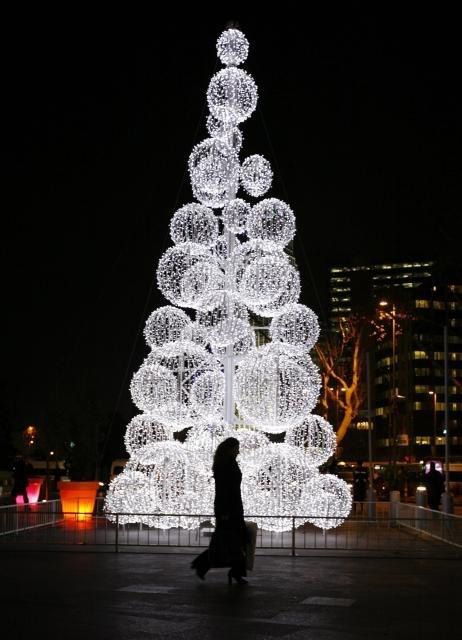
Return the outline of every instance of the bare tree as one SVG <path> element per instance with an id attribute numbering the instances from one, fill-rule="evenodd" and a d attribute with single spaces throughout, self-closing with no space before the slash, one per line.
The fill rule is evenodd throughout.
<path id="1" fill-rule="evenodd" d="M 337 443 L 341 442 L 345 436 L 349 427 L 358 414 L 364 399 L 364 392 L 361 384 L 366 340 L 369 334 L 369 324 L 364 318 L 357 316 L 353 316 L 339 322 L 339 330 L 318 343 L 315 347 L 321 370 L 323 386 L 320 402 L 324 415 L 328 417 L 334 410 L 339 419 L 337 426 Z"/>

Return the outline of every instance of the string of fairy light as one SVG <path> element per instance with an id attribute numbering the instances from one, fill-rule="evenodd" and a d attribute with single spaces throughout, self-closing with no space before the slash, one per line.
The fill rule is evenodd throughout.
<path id="1" fill-rule="evenodd" d="M 130 458 L 123 472 L 110 483 L 105 506 L 109 519 L 118 511 L 120 524 L 134 522 L 165 529 L 175 527 L 194 529 L 213 511 L 214 486 L 211 471 L 213 453 L 221 440 L 233 436 L 241 442 L 239 460 L 243 473 L 243 497 L 246 513 L 255 516 L 263 528 L 273 531 L 289 530 L 294 516 L 298 525 L 308 521 L 324 529 L 341 525 L 352 507 L 349 487 L 342 479 L 319 472 L 319 467 L 331 457 L 336 445 L 334 430 L 326 420 L 312 413 L 319 397 L 321 377 L 309 354 L 319 337 L 319 323 L 313 311 L 299 302 L 301 277 L 285 249 L 296 233 L 295 216 L 289 204 L 268 195 L 274 175 L 269 161 L 259 154 L 239 159 L 244 139 L 239 126 L 254 113 L 259 96 L 254 79 L 239 66 L 246 60 L 250 44 L 240 30 L 228 29 L 218 38 L 217 53 L 224 67 L 212 77 L 206 94 L 209 112 L 206 125 L 209 136 L 194 147 L 187 162 L 194 200 L 175 211 L 170 224 L 171 245 L 160 258 L 156 273 L 158 288 L 170 304 L 152 312 L 143 331 L 150 352 L 132 380 L 130 389 L 134 405 L 142 412 L 131 420 L 125 433 L 125 445 Z M 251 318 L 258 316 L 269 320 L 270 343 L 257 347 Z M 188 429 L 184 444 L 175 439 L 176 432 Z M 271 434 L 284 434 L 284 443 L 271 443 Z"/>

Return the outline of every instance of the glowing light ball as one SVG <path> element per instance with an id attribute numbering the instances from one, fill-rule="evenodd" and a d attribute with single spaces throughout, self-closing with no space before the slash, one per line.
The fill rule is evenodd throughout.
<path id="1" fill-rule="evenodd" d="M 253 516 L 283 516 L 282 518 L 276 517 L 262 518 L 258 523 L 259 527 L 273 531 L 284 531 L 292 529 L 292 516 L 301 515 L 300 506 L 305 486 L 317 472 L 308 466 L 300 450 L 287 444 L 268 444 L 259 451 L 259 463 L 251 474 L 251 481 L 245 484 L 243 495 L 245 511 Z M 297 520 L 296 525 L 301 523 Z"/>
<path id="2" fill-rule="evenodd" d="M 223 413 L 225 379 L 223 373 L 217 369 L 212 371 L 205 371 L 196 378 L 191 386 L 190 397 L 191 405 L 201 417 L 210 421 L 214 420 L 218 421 L 222 417 Z"/>
<path id="3" fill-rule="evenodd" d="M 247 193 L 254 197 L 260 197 L 266 193 L 271 186 L 273 175 L 270 163 L 263 157 L 259 155 L 251 155 L 242 163 L 240 177 L 242 186 Z"/>
<path id="4" fill-rule="evenodd" d="M 133 402 L 139 409 L 145 412 L 161 412 L 165 407 L 170 408 L 175 404 L 177 392 L 177 385 L 174 374 L 167 368 L 156 364 L 151 365 L 145 362 L 139 370 L 134 375 L 131 382 L 130 389 Z"/>
<path id="5" fill-rule="evenodd" d="M 198 520 L 188 515 L 195 513 L 206 513 L 202 508 L 211 506 L 212 488 L 208 475 L 197 470 L 186 448 L 181 444 L 175 441 L 167 441 L 145 446 L 139 450 L 133 459 L 136 469 L 148 477 L 149 496 L 157 514 L 176 514 L 174 515 L 155 515 L 141 516 L 140 521 L 148 525 L 164 529 L 173 527 L 194 528 L 198 527 Z M 177 514 L 185 514 L 181 519 Z"/>
<path id="6" fill-rule="evenodd" d="M 285 307 L 285 310 L 272 321 L 270 329 L 270 336 L 273 341 L 280 341 L 298 346 L 302 346 L 309 350 L 312 348 L 319 338 L 320 328 L 316 314 L 309 308 L 301 304 L 292 304 Z"/>
<path id="7" fill-rule="evenodd" d="M 248 53 L 249 45 L 248 41 L 243 33 L 236 29 L 228 29 L 222 33 L 217 42 L 217 53 L 219 58 L 222 63 L 228 66 L 231 65 L 237 66 L 241 64 L 246 60 Z"/>
<path id="8" fill-rule="evenodd" d="M 180 295 L 183 305 L 193 308 L 200 309 L 206 306 L 211 293 L 223 290 L 224 286 L 224 274 L 217 264 L 213 261 L 201 261 L 194 264 L 186 270 L 180 281 Z"/>
<path id="9" fill-rule="evenodd" d="M 212 115 L 209 115 L 206 122 L 207 130 L 211 138 L 217 138 L 228 145 L 231 148 L 238 153 L 242 147 L 243 137 L 239 128 L 225 123 L 219 120 Z"/>
<path id="10" fill-rule="evenodd" d="M 304 501 L 305 501 L 306 515 L 311 517 L 307 520 L 318 527 L 325 530 L 340 526 L 351 511 L 352 501 L 351 491 L 348 484 L 343 480 L 335 476 L 327 474 L 321 474 L 306 483 Z"/>
<path id="11" fill-rule="evenodd" d="M 192 386 L 197 378 L 206 371 L 218 371 L 218 361 L 201 346 L 189 341 L 178 341 L 152 350 L 141 369 L 158 368 L 168 371 L 174 382 L 173 392 L 168 388 L 168 395 L 162 396 L 163 390 L 152 391 L 150 386 L 143 391 L 144 397 L 150 398 L 155 394 L 156 402 L 150 404 L 150 411 L 155 418 L 175 431 L 200 423 L 203 419 L 197 412 L 191 401 Z"/>
<path id="12" fill-rule="evenodd" d="M 117 522 L 121 525 L 133 523 L 137 523 L 141 521 L 140 514 L 148 514 L 153 512 L 155 508 L 149 492 L 149 478 L 144 474 L 128 466 L 117 476 L 113 479 L 109 485 L 105 500 L 104 509 L 107 518 L 113 522 Z M 117 519 L 116 514 L 119 514 Z"/>
<path id="13" fill-rule="evenodd" d="M 240 450 L 238 461 L 244 476 L 251 474 L 261 463 L 261 456 L 264 452 L 264 448 L 271 443 L 267 435 L 260 431 L 248 428 L 234 429 L 232 436 L 239 440 Z"/>
<path id="14" fill-rule="evenodd" d="M 158 286 L 162 294 L 172 303 L 179 306 L 188 306 L 188 300 L 183 300 L 181 286 L 182 280 L 188 270 L 195 264 L 199 262 L 205 264 L 210 262 L 210 257 L 204 247 L 195 243 L 183 243 L 169 248 L 160 259 L 157 271 L 157 280 Z"/>
<path id="15" fill-rule="evenodd" d="M 263 305 L 271 303 L 280 297 L 293 277 L 292 275 L 295 270 L 288 262 L 285 258 L 272 256 L 264 256 L 253 261 L 244 271 L 238 290 L 246 304 L 251 307 L 255 305 L 259 307 Z"/>
<path id="16" fill-rule="evenodd" d="M 213 456 L 218 445 L 223 441 L 229 437 L 234 437 L 234 431 L 221 421 L 213 423 L 213 422 L 193 427 L 188 432 L 184 446 L 189 450 L 200 456 L 196 459 L 202 464 L 206 466 L 206 471 L 211 472 L 211 468 L 213 460 Z"/>
<path id="17" fill-rule="evenodd" d="M 214 249 L 214 256 L 218 263 L 220 267 L 224 270 L 230 270 L 230 262 L 229 260 L 234 253 L 241 244 L 238 238 L 234 236 L 232 246 L 228 241 L 227 235 L 220 235 Z M 229 288 L 228 284 L 227 286 L 228 290 Z"/>
<path id="18" fill-rule="evenodd" d="M 239 411 L 246 421 L 263 431 L 270 433 L 281 433 L 303 421 L 304 417 L 314 408 L 317 400 L 318 390 L 306 369 L 296 364 L 287 355 L 270 352 L 263 347 L 255 350 L 244 357 L 239 364 L 235 380 L 236 401 Z"/>
<path id="19" fill-rule="evenodd" d="M 231 67 L 220 71 L 213 76 L 209 85 L 207 93 L 207 99 L 210 112 L 220 121 L 234 125 L 244 121 L 252 114 L 256 107 L 258 96 L 257 87 L 252 77 L 243 70 Z"/>
<path id="20" fill-rule="evenodd" d="M 237 300 L 236 296 L 226 291 L 215 294 L 211 294 L 209 298 L 203 302 L 207 310 L 198 314 L 197 320 L 199 325 L 203 327 L 209 337 L 210 342 L 217 346 L 224 346 L 231 344 L 244 337 L 248 334 L 250 327 L 248 320 L 248 312 L 246 306 Z"/>
<path id="21" fill-rule="evenodd" d="M 252 239 L 270 240 L 282 246 L 287 245 L 293 238 L 295 234 L 295 217 L 290 207 L 282 201 L 275 198 L 269 198 L 261 201 L 253 207 L 247 221 L 247 236 Z"/>
<path id="22" fill-rule="evenodd" d="M 230 201 L 224 208 L 222 214 L 223 225 L 230 231 L 237 234 L 245 231 L 247 218 L 251 210 L 251 206 L 242 199 L 237 198 Z"/>
<path id="23" fill-rule="evenodd" d="M 202 204 L 214 208 L 222 208 L 229 199 L 229 193 L 237 191 L 239 172 L 239 161 L 235 150 L 224 142 L 216 138 L 210 138 L 195 146 L 189 158 L 189 170 L 192 188 L 195 196 Z"/>
<path id="24" fill-rule="evenodd" d="M 218 235 L 218 220 L 211 209 L 203 205 L 194 203 L 182 206 L 174 215 L 170 224 L 170 232 L 172 239 L 175 244 L 180 244 L 186 242 L 191 242 L 206 246 L 211 246 L 215 245 Z"/>
<path id="25" fill-rule="evenodd" d="M 280 259 L 285 261 L 288 265 L 290 264 L 287 256 L 283 251 L 281 247 L 275 243 L 270 241 L 256 240 L 251 240 L 236 246 L 231 255 L 231 266 L 234 273 L 235 284 L 235 288 L 239 290 L 246 269 L 255 261 L 263 257 L 270 257 L 274 259 Z"/>
<path id="26" fill-rule="evenodd" d="M 317 467 L 323 464 L 334 454 L 337 445 L 335 433 L 332 426 L 325 419 L 320 416 L 314 415 L 309 415 L 302 424 L 298 425 L 287 431 L 285 441 L 286 443 L 302 449 L 304 453 L 307 463 Z"/>
<path id="27" fill-rule="evenodd" d="M 170 306 L 163 306 L 151 313 L 145 325 L 144 334 L 147 344 L 151 347 L 160 346 L 167 342 L 173 342 L 181 338 L 186 327 L 190 326 L 191 322 L 186 313 L 180 309 Z"/>
<path id="28" fill-rule="evenodd" d="M 209 337 L 206 330 L 197 322 L 192 322 L 189 326 L 185 327 L 182 333 L 180 340 L 185 340 L 194 343 L 203 347 L 206 347 L 209 343 Z"/>
<path id="29" fill-rule="evenodd" d="M 130 422 L 127 427 L 124 438 L 125 448 L 130 455 L 134 453 L 147 444 L 151 444 L 160 441 L 168 440 L 172 438 L 172 431 L 160 423 L 148 414 L 141 414 L 134 417 Z"/>
<path id="30" fill-rule="evenodd" d="M 288 306 L 298 300 L 300 293 L 300 277 L 298 271 L 290 265 L 285 272 L 286 279 L 283 286 L 280 290 L 278 295 L 270 301 L 262 304 L 257 301 L 253 302 L 249 301 L 249 307 L 255 314 L 264 317 L 274 317 L 284 312 Z"/>
<path id="31" fill-rule="evenodd" d="M 214 354 L 221 357 L 225 357 L 231 354 L 234 356 L 241 356 L 249 352 L 254 348 L 256 343 L 255 338 L 255 334 L 252 328 L 248 322 L 243 320 L 235 320 L 234 325 L 234 331 L 232 339 L 230 334 L 229 342 L 225 345 L 221 340 L 218 342 L 211 341 L 210 345 Z"/>

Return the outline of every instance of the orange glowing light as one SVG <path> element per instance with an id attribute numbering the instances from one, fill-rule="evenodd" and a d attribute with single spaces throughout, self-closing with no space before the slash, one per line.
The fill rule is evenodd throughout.
<path id="1" fill-rule="evenodd" d="M 93 512 L 97 491 L 100 484 L 96 481 L 85 481 L 81 482 L 65 481 L 58 482 L 58 485 L 64 518 L 70 520 L 84 520 L 90 517 Z"/>

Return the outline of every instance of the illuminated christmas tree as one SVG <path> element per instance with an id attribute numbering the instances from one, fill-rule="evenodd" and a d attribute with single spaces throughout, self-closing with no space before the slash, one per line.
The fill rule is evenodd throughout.
<path id="1" fill-rule="evenodd" d="M 219 37 L 216 50 L 224 68 L 212 77 L 206 94 L 210 113 L 206 121 L 209 137 L 193 148 L 188 164 L 194 201 L 175 211 L 169 227 L 173 244 L 160 259 L 157 270 L 157 285 L 170 305 L 155 310 L 147 320 L 144 334 L 151 351 L 131 381 L 131 395 L 140 412 L 127 427 L 125 442 L 130 458 L 124 471 L 110 485 L 105 505 L 109 518 L 112 511 L 134 515 L 119 517 L 119 523 L 138 522 L 161 528 L 179 527 L 196 528 L 213 510 L 214 485 L 211 470 L 213 452 L 221 440 L 234 435 L 240 442 L 245 512 L 252 516 L 267 516 L 259 524 L 270 531 L 290 530 L 295 515 L 299 525 L 308 519 L 324 529 L 340 525 L 351 509 L 350 487 L 336 476 L 320 475 L 318 468 L 333 454 L 336 444 L 334 430 L 324 419 L 312 413 L 319 396 L 321 377 L 309 354 L 320 334 L 315 312 L 299 303 L 300 275 L 285 250 L 295 235 L 295 216 L 289 205 L 275 197 L 267 197 L 274 176 L 269 162 L 259 154 L 240 159 L 242 136 L 239 127 L 255 110 L 258 97 L 256 83 L 240 66 L 247 58 L 249 43 L 240 31 L 230 28 Z M 256 347 L 254 319 L 267 319 L 270 342 Z M 175 440 L 175 432 L 189 428 L 185 443 Z M 284 444 L 271 443 L 269 435 L 284 433 Z"/>

